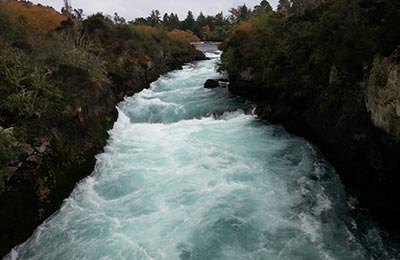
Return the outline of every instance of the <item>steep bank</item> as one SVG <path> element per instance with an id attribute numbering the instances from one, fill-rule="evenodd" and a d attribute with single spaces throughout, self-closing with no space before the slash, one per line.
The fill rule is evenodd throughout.
<path id="1" fill-rule="evenodd" d="M 214 70 L 220 54 L 210 49 L 208 60 L 187 65 L 183 69 L 163 75 L 147 89 L 126 99 L 118 105 L 118 117 L 103 152 L 96 157 L 96 165 L 93 174 L 79 183 L 57 213 L 40 225 L 31 237 L 12 251 L 5 260 L 116 259 L 164 259 L 173 260 L 194 259 L 243 260 L 247 259 L 316 260 L 338 259 L 355 260 L 373 259 L 386 260 L 400 259 L 397 247 L 384 243 L 380 230 L 366 212 L 361 212 L 352 206 L 340 180 L 330 164 L 321 155 L 315 147 L 303 139 L 289 134 L 280 127 L 262 122 L 251 113 L 252 106 L 243 99 L 229 93 L 226 88 L 206 89 L 202 87 L 206 79 L 222 77 Z"/>
<path id="2" fill-rule="evenodd" d="M 1 21 L 0 30 L 0 188 L 0 256 L 4 256 L 13 246 L 26 240 L 37 226 L 57 209 L 79 180 L 93 172 L 95 157 L 102 149 L 108 137 L 107 131 L 112 127 L 117 115 L 115 107 L 124 97 L 140 91 L 165 72 L 179 68 L 188 61 L 205 59 L 204 54 L 196 50 L 190 45 L 153 28 L 114 24 L 107 18 L 101 15 L 92 16 L 77 25 L 67 20 L 58 28 L 45 34 L 33 28 L 17 15 L 13 14 L 6 6 L 0 4 Z M 56 12 L 46 8 L 45 12 Z"/>
<path id="3" fill-rule="evenodd" d="M 399 192 L 398 185 L 400 180 L 399 105 L 399 92 L 400 86 L 398 48 L 400 41 L 400 35 L 398 30 L 400 9 L 398 1 L 387 0 L 378 2 L 363 0 L 349 1 L 340 0 L 325 2 L 295 13 L 275 12 L 254 17 L 241 23 L 236 27 L 231 36 L 222 46 L 224 52 L 220 69 L 228 71 L 231 82 L 230 91 L 253 100 L 257 105 L 257 115 L 273 123 L 282 124 L 289 131 L 310 140 L 319 146 L 329 160 L 334 165 L 350 193 L 356 196 L 363 206 L 366 206 L 383 226 L 393 233 L 399 234 L 400 228 Z"/>
<path id="4" fill-rule="evenodd" d="M 356 85 L 349 85 L 344 82 L 336 82 L 333 78 L 331 84 L 323 91 L 312 97 L 297 97 L 284 90 L 269 93 L 253 91 L 258 82 L 233 78 L 229 88 L 232 92 L 255 101 L 257 115 L 273 123 L 281 124 L 290 132 L 306 138 L 319 146 L 328 159 L 334 166 L 351 194 L 355 195 L 363 205 L 368 207 L 372 213 L 383 226 L 397 234 L 400 230 L 400 224 L 398 220 L 400 216 L 399 202 L 400 194 L 398 187 L 400 179 L 400 143 L 398 138 L 399 116 L 396 111 L 399 100 L 399 64 L 395 56 L 388 58 L 377 58 L 366 82 Z M 374 94 L 379 91 L 381 95 Z"/>
<path id="5" fill-rule="evenodd" d="M 32 144 L 24 147 L 25 154 L 13 162 L 13 175 L 5 184 L 5 188 L 0 194 L 0 255 L 6 254 L 13 246 L 26 240 L 40 223 L 58 209 L 62 202 L 69 194 L 78 181 L 92 172 L 95 161 L 95 155 L 101 152 L 106 143 L 108 136 L 107 131 L 112 127 L 117 115 L 115 106 L 127 94 L 133 94 L 149 86 L 152 81 L 145 77 L 138 77 L 138 81 L 129 88 L 130 81 L 123 89 L 113 84 L 103 86 L 95 85 L 78 90 L 76 98 L 71 106 L 72 110 L 77 112 L 72 116 L 67 116 L 60 115 L 57 122 L 46 135 L 36 137 Z M 194 50 L 188 53 L 183 54 L 177 59 L 164 57 L 157 60 L 148 61 L 158 65 L 150 67 L 152 73 L 152 80 L 154 80 L 161 74 L 171 70 L 177 69 L 186 62 L 205 58 L 201 54 Z M 147 71 L 143 69 L 137 73 L 145 75 Z"/>

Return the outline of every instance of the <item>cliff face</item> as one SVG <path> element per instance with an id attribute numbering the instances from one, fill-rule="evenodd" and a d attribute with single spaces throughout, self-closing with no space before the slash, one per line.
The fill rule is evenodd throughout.
<path id="1" fill-rule="evenodd" d="M 5 189 L 0 191 L 0 256 L 4 256 L 11 248 L 27 239 L 38 225 L 58 209 L 62 202 L 70 193 L 78 181 L 92 172 L 95 162 L 95 155 L 99 153 L 105 145 L 108 137 L 107 131 L 111 128 L 117 116 L 115 106 L 124 96 L 134 94 L 145 88 L 161 74 L 171 70 L 180 68 L 184 63 L 195 60 L 205 59 L 204 54 L 194 49 L 178 54 L 166 53 L 160 53 L 157 57 L 147 58 L 144 66 L 138 66 L 131 70 L 128 79 L 115 84 L 111 82 L 104 84 L 89 81 L 85 82 L 79 81 L 75 82 L 74 77 L 80 72 L 68 67 L 63 68 L 61 80 L 66 81 L 72 81 L 74 86 L 74 97 L 64 113 L 59 115 L 56 122 L 52 122 L 51 130 L 44 135 L 39 136 L 23 145 L 23 155 L 11 164 L 12 176 L 4 185 Z"/>
<path id="2" fill-rule="evenodd" d="M 398 64 L 400 57 L 400 49 L 399 49 L 387 58 L 376 58 L 365 88 L 366 106 L 371 115 L 371 119 L 374 125 L 392 136 L 396 141 L 400 142 L 400 64 Z"/>
<path id="3" fill-rule="evenodd" d="M 400 166 L 399 117 L 398 110 L 400 88 L 398 51 L 389 58 L 377 58 L 366 82 L 359 84 L 347 83 L 345 74 L 332 67 L 329 85 L 319 92 L 308 95 L 297 96 L 285 88 L 269 92 L 256 87 L 259 83 L 248 77 L 244 78 L 239 75 L 231 78 L 230 91 L 253 100 L 257 106 L 256 112 L 260 117 L 273 123 L 282 124 L 288 131 L 314 142 L 323 152 L 336 169 L 349 192 L 357 197 L 362 205 L 368 207 L 381 225 L 396 235 L 400 229 L 400 211 L 399 205 L 400 191 L 397 186 L 400 181 Z"/>

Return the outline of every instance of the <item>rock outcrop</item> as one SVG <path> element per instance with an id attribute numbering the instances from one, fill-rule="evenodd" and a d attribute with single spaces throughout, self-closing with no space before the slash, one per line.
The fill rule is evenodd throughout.
<path id="1" fill-rule="evenodd" d="M 374 125 L 387 133 L 400 143 L 400 64 L 398 63 L 400 59 L 400 49 L 396 50 L 390 57 L 386 58 L 379 57 L 375 59 L 368 81 L 366 82 L 365 91 L 366 105 L 368 110 L 371 115 L 371 119 Z"/>

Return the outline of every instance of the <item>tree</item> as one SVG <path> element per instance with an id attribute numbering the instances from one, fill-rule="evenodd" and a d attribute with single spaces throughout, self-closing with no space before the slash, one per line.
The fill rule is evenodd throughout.
<path id="1" fill-rule="evenodd" d="M 279 4 L 278 5 L 277 10 L 281 12 L 289 13 L 291 5 L 290 1 L 288 0 L 279 0 Z"/>
<path id="2" fill-rule="evenodd" d="M 192 31 L 195 34 L 200 37 L 201 37 L 201 29 L 200 27 L 194 18 L 193 13 L 190 11 L 189 10 L 186 19 L 182 22 L 183 26 L 182 25 L 183 29 Z"/>
<path id="3" fill-rule="evenodd" d="M 165 25 L 169 25 L 170 21 L 170 15 L 169 17 L 168 13 L 165 13 L 163 17 L 162 23 Z"/>
<path id="4" fill-rule="evenodd" d="M 305 10 L 305 9 L 318 4 L 325 2 L 327 0 L 279 0 L 278 8 L 278 11 L 285 12 L 289 14 L 297 13 L 298 12 Z"/>
<path id="5" fill-rule="evenodd" d="M 215 16 L 215 25 L 218 26 L 223 26 L 226 22 L 226 20 L 225 20 L 223 12 L 219 12 L 221 13 L 217 13 Z"/>
<path id="6" fill-rule="evenodd" d="M 199 17 L 198 15 L 196 22 L 197 20 L 197 24 L 201 27 L 206 26 L 204 25 L 208 25 L 207 24 L 206 18 L 202 12 L 200 12 Z"/>
<path id="7" fill-rule="evenodd" d="M 157 25 L 161 23 L 161 15 L 159 10 L 155 9 L 153 9 L 150 14 L 150 15 L 147 19 L 147 20 L 149 24 L 149 25 L 153 26 Z"/>
<path id="8" fill-rule="evenodd" d="M 292 13 L 299 12 L 305 9 L 310 5 L 314 3 L 314 1 L 312 0 L 291 0 L 291 5 L 290 12 Z"/>
<path id="9" fill-rule="evenodd" d="M 211 37 L 212 33 L 209 26 L 207 25 L 206 25 L 202 27 L 202 39 L 205 40 L 209 40 Z"/>
<path id="10" fill-rule="evenodd" d="M 261 0 L 263 1 L 259 4 L 261 5 L 256 5 L 254 8 L 254 14 L 257 15 L 261 14 L 262 13 L 268 13 L 273 11 L 272 7 L 271 6 L 268 1 L 264 0 Z"/>
<path id="11" fill-rule="evenodd" d="M 118 13 L 117 14 L 115 11 L 113 20 L 115 24 L 126 24 L 126 22 L 125 18 L 119 16 Z"/>
<path id="12" fill-rule="evenodd" d="M 182 27 L 181 24 L 181 23 L 177 14 L 175 13 L 176 14 L 171 13 L 170 16 L 170 23 L 172 28 L 176 28 L 178 29 Z"/>
<path id="13" fill-rule="evenodd" d="M 193 31 L 193 28 L 195 24 L 195 20 L 192 12 L 190 11 L 189 10 L 187 16 L 183 22 L 183 29 L 185 29 Z"/>
<path id="14" fill-rule="evenodd" d="M 236 8 L 232 8 L 228 11 L 231 13 L 230 19 L 232 23 L 236 24 L 242 21 L 248 20 L 250 17 L 252 12 L 250 8 L 248 8 L 245 4 L 241 6 L 239 6 Z"/>
<path id="15" fill-rule="evenodd" d="M 133 24 L 140 25 L 148 25 L 148 23 L 147 19 L 146 19 L 142 17 L 138 17 L 140 18 L 135 18 L 135 21 L 134 19 Z M 131 21 L 130 23 L 132 23 Z"/>
<path id="16" fill-rule="evenodd" d="M 169 16 L 166 12 L 163 17 L 163 21 L 162 22 L 165 27 L 169 30 L 175 29 L 179 29 L 181 27 L 179 19 L 177 14 L 171 13 Z"/>

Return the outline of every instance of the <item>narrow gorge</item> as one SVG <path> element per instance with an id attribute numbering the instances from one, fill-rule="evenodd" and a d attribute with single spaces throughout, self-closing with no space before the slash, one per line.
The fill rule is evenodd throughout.
<path id="1" fill-rule="evenodd" d="M 32 237 L 12 250 L 5 259 L 46 259 L 50 260 L 93 259 L 230 259 L 353 260 L 369 259 L 392 260 L 400 257 L 395 245 L 385 235 L 365 210 L 357 207 L 356 199 L 348 195 L 333 168 L 314 145 L 298 137 L 288 134 L 282 127 L 269 124 L 255 116 L 253 104 L 230 93 L 227 88 L 206 89 L 202 86 L 209 78 L 218 79 L 224 76 L 214 70 L 220 54 L 215 45 L 200 45 L 210 59 L 188 64 L 181 70 L 165 74 L 147 89 L 124 100 L 118 106 L 118 119 L 115 123 L 104 151 L 96 156 L 96 166 L 91 176 L 81 181 L 60 209 L 36 229 Z"/>

